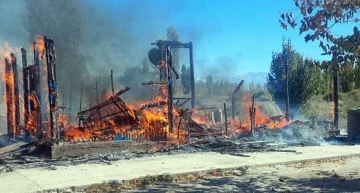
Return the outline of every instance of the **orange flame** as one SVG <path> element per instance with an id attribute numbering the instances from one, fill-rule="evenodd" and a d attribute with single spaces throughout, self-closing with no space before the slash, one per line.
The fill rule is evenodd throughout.
<path id="1" fill-rule="evenodd" d="M 280 117 L 276 119 L 265 115 L 264 114 L 261 110 L 261 109 L 259 105 L 255 100 L 254 108 L 256 109 L 255 116 L 255 127 L 264 126 L 269 129 L 278 129 L 282 128 L 288 124 L 290 123 L 285 118 L 285 116 Z M 228 123 L 230 123 L 231 131 L 233 133 L 237 133 L 250 132 L 251 126 L 250 116 L 250 112 L 246 110 L 245 121 L 243 122 L 238 121 L 240 120 L 232 120 Z M 243 98 L 243 101 L 245 101 L 245 107 L 247 108 L 251 107 L 252 103 L 252 99 L 250 94 L 246 94 Z"/>
<path id="2" fill-rule="evenodd" d="M 127 124 L 119 124 L 115 121 L 117 117 L 109 117 L 108 120 L 96 121 L 91 124 L 91 131 L 89 131 L 90 135 L 85 134 L 83 129 L 78 127 L 76 128 L 69 128 L 71 132 L 66 132 L 67 137 L 66 138 L 74 140 L 75 138 L 82 139 L 86 138 L 91 139 L 113 140 L 116 135 L 120 134 L 125 137 L 135 139 L 139 138 L 149 140 L 156 140 L 160 141 L 165 140 L 177 140 L 181 143 L 185 142 L 186 131 L 182 129 L 185 121 L 180 122 L 178 119 L 174 119 L 174 133 L 170 133 L 167 114 L 168 110 L 168 105 L 161 105 L 146 109 L 140 110 L 135 110 L 141 108 L 143 105 L 151 103 L 159 103 L 163 101 L 163 97 L 157 96 L 154 101 L 131 103 L 127 103 L 126 105 L 128 109 L 127 113 L 134 119 L 139 121 L 135 125 Z M 118 111 L 118 107 L 115 105 L 110 105 L 102 108 L 100 111 L 101 114 L 111 114 Z M 103 92 L 103 98 L 107 99 L 111 99 L 112 93 L 107 90 Z M 173 112 L 174 117 L 180 116 L 175 108 Z M 105 133 L 110 133 L 106 138 Z"/>
<path id="3" fill-rule="evenodd" d="M 39 59 L 42 60 L 45 53 L 45 42 L 44 37 L 40 35 L 36 35 L 35 44 L 33 45 L 33 49 L 39 53 Z"/>

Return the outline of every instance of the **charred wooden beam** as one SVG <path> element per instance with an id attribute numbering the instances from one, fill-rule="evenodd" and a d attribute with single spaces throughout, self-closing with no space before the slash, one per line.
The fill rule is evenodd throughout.
<path id="1" fill-rule="evenodd" d="M 23 48 L 21 48 L 22 55 L 23 73 L 23 83 L 24 101 L 24 121 L 25 133 L 25 137 L 29 137 L 29 133 L 26 126 L 29 119 L 29 115 L 30 111 L 29 106 L 29 84 L 28 80 L 29 76 L 29 72 L 27 64 L 27 51 Z"/>
<path id="2" fill-rule="evenodd" d="M 158 81 L 160 82 L 151 81 L 147 81 L 149 82 L 144 82 L 140 84 L 143 85 L 150 85 L 148 86 L 155 85 L 166 85 L 166 82 Z"/>
<path id="3" fill-rule="evenodd" d="M 234 91 L 232 95 L 232 119 L 235 120 L 235 111 L 236 107 L 235 104 L 236 106 L 235 101 L 235 97 L 239 91 L 241 86 L 242 86 L 242 85 L 244 81 L 243 79 L 237 86 Z"/>
<path id="4" fill-rule="evenodd" d="M 12 71 L 12 67 L 8 59 L 9 58 L 5 58 L 5 88 L 6 98 L 7 118 L 7 131 L 9 136 L 11 136 L 15 137 L 14 126 L 14 109 L 13 104 L 14 106 L 13 95 L 13 82 L 12 80 L 13 76 Z"/>
<path id="5" fill-rule="evenodd" d="M 173 133 L 174 126 L 173 111 L 173 89 L 172 80 L 173 80 L 171 71 L 173 67 L 173 63 L 172 54 L 170 50 L 170 46 L 166 46 L 166 54 L 167 72 L 168 91 L 168 113 L 169 129 L 170 133 Z"/>
<path id="6" fill-rule="evenodd" d="M 163 47 L 168 48 L 172 48 L 170 49 L 177 48 L 188 48 L 189 50 L 190 70 L 190 77 L 191 83 L 190 81 L 191 91 L 191 104 L 192 108 L 195 108 L 195 81 L 194 70 L 193 51 L 193 43 L 191 42 L 187 43 L 183 43 L 178 41 L 164 40 L 158 40 L 155 42 L 151 43 L 151 45 L 155 45 L 158 46 L 163 52 Z M 165 68 L 160 65 L 160 81 L 163 81 L 163 79 L 166 79 L 166 68 Z M 174 71 L 175 76 L 178 77 L 176 72 Z M 163 93 L 161 91 L 161 89 L 159 93 Z M 172 69 L 172 68 L 173 67 L 169 68 Z"/>
<path id="7" fill-rule="evenodd" d="M 111 88 L 113 96 L 115 95 L 114 87 L 113 80 L 113 71 L 111 68 L 111 75 L 110 73 L 111 83 Z"/>
<path id="8" fill-rule="evenodd" d="M 120 90 L 119 92 L 114 95 L 117 97 L 118 97 L 123 94 L 129 90 L 131 89 L 129 87 L 125 87 L 125 88 Z"/>
<path id="9" fill-rule="evenodd" d="M 91 107 L 92 108 L 90 108 L 86 110 L 81 111 L 77 113 L 79 115 L 87 113 L 91 111 L 93 111 L 106 106 L 112 104 L 115 100 L 115 102 L 122 101 L 119 97 L 120 95 L 124 93 L 130 89 L 131 88 L 127 87 L 126 88 L 121 90 L 113 97 L 114 99 L 113 101 L 111 98 L 103 102 Z"/>
<path id="10" fill-rule="evenodd" d="M 254 105 L 255 101 L 255 93 L 252 97 L 252 104 L 250 108 L 250 117 L 251 129 L 251 133 L 253 137 L 255 134 L 255 116 L 256 110 Z"/>
<path id="11" fill-rule="evenodd" d="M 185 99 L 182 103 L 178 104 L 175 105 L 178 107 L 180 107 L 187 103 L 187 102 L 191 100 L 191 98 L 189 98 Z M 180 98 L 175 98 L 178 99 Z"/>
<path id="12" fill-rule="evenodd" d="M 50 112 L 50 136 L 54 139 L 59 139 L 58 132 L 59 134 L 58 125 L 58 100 L 57 102 L 58 92 L 56 74 L 56 54 L 54 46 L 54 42 L 51 38 L 44 37 L 45 47 L 46 61 L 47 69 L 48 91 L 49 104 Z"/>
<path id="13" fill-rule="evenodd" d="M 194 70 L 193 53 L 193 43 L 191 42 L 189 42 L 189 48 L 190 64 L 190 71 L 191 87 L 191 104 L 192 108 L 195 108 L 195 79 Z"/>
<path id="14" fill-rule="evenodd" d="M 41 84 L 40 70 L 40 66 L 39 53 L 36 49 L 36 42 L 34 42 L 33 45 L 34 60 L 34 64 L 32 69 L 30 83 L 30 92 L 34 91 L 39 101 L 41 101 L 41 87 L 40 82 Z M 37 109 L 37 118 L 36 122 L 37 124 L 36 128 L 37 126 L 36 132 L 37 130 L 37 137 L 41 139 L 45 136 L 43 136 L 44 133 L 42 125 L 42 108 L 41 103 L 39 103 L 39 107 L 37 108 L 32 104 L 30 104 L 33 110 Z"/>
<path id="15" fill-rule="evenodd" d="M 69 101 L 69 106 L 68 121 L 71 125 L 72 123 L 72 96 L 73 88 L 73 84 L 70 85 Z"/>
<path id="16" fill-rule="evenodd" d="M 16 57 L 12 52 L 10 55 L 12 68 L 13 76 L 13 80 L 14 96 L 13 100 L 14 100 L 14 111 L 15 116 L 14 127 L 15 133 L 18 134 L 19 133 L 20 123 L 20 102 L 19 97 L 18 79 L 17 62 Z"/>
<path id="17" fill-rule="evenodd" d="M 149 109 L 159 107 L 165 106 L 167 103 L 166 101 L 157 101 L 159 102 L 155 102 L 143 105 L 139 110 Z"/>
<path id="18" fill-rule="evenodd" d="M 21 48 L 22 59 L 23 69 L 23 81 L 24 99 L 24 121 L 25 133 L 25 137 L 27 137 L 29 136 L 29 132 L 27 131 L 26 124 L 29 120 L 29 111 L 30 113 L 29 104 L 29 72 L 27 64 L 27 56 L 25 48 Z"/>
<path id="19" fill-rule="evenodd" d="M 172 70 L 175 75 L 176 79 L 179 79 L 180 77 L 178 73 L 175 69 L 176 68 L 172 67 Z"/>
<path id="20" fill-rule="evenodd" d="M 224 110 L 225 124 L 225 134 L 227 137 L 228 133 L 228 125 L 227 116 L 226 103 L 222 104 L 224 105 Z"/>

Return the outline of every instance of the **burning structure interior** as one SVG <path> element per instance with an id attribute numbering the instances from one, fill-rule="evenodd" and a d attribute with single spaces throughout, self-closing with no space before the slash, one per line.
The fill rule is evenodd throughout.
<path id="1" fill-rule="evenodd" d="M 169 139 L 176 139 L 183 142 L 185 138 L 185 127 L 186 121 L 182 120 L 188 110 L 183 110 L 179 108 L 191 99 L 192 108 L 194 105 L 195 97 L 193 55 L 192 43 L 185 43 L 159 40 L 152 44 L 158 46 L 149 52 L 149 60 L 159 69 L 160 75 L 160 82 L 150 81 L 141 84 L 148 86 L 159 86 L 159 91 L 156 99 L 147 103 L 132 105 L 127 104 L 119 97 L 131 88 L 127 87 L 115 93 L 113 88 L 113 95 L 104 101 L 90 107 L 77 113 L 78 117 L 78 125 L 68 125 L 59 120 L 58 110 L 66 108 L 58 105 L 57 99 L 58 95 L 56 76 L 56 52 L 54 46 L 54 41 L 50 38 L 38 36 L 33 45 L 34 64 L 28 66 L 27 51 L 24 47 L 21 49 L 23 69 L 23 104 L 20 104 L 19 84 L 17 70 L 17 62 L 15 54 L 11 53 L 10 59 L 5 58 L 5 73 L 7 120 L 7 127 L 8 135 L 14 138 L 22 137 L 26 139 L 37 140 L 44 139 L 58 141 L 77 141 L 110 140 L 131 139 L 155 141 L 166 141 Z M 172 81 L 180 77 L 172 65 L 172 57 L 171 48 L 188 48 L 190 56 L 191 76 L 191 97 L 187 98 L 174 97 L 172 91 Z M 41 64 L 44 64 L 44 73 L 47 78 L 47 89 L 46 105 L 40 103 L 42 96 L 40 83 L 41 77 L 40 72 L 43 67 Z M 23 105 L 22 112 L 24 125 L 20 125 L 20 105 Z"/>
<path id="2" fill-rule="evenodd" d="M 234 134 L 248 134 L 254 136 L 265 128 L 271 130 L 283 128 L 293 122 L 285 116 L 269 117 L 263 115 L 256 103 L 254 95 L 244 96 L 247 98 L 245 106 L 249 108 L 249 115 L 243 123 L 235 119 L 235 97 L 243 84 L 243 80 L 238 84 L 231 96 L 231 107 L 232 119 L 228 120 L 226 103 L 222 109 L 211 108 L 196 108 L 195 103 L 195 88 L 193 54 L 193 42 L 186 43 L 164 40 L 158 40 L 151 44 L 157 46 L 148 52 L 149 60 L 159 69 L 160 81 L 151 80 L 140 85 L 158 87 L 158 94 L 152 101 L 133 104 L 127 103 L 120 97 L 131 89 L 127 87 L 115 93 L 113 86 L 113 80 L 111 80 L 112 86 L 112 95 L 105 100 L 94 105 L 87 109 L 81 110 L 82 90 L 80 100 L 80 112 L 77 113 L 78 121 L 76 125 L 64 123 L 65 119 L 59 116 L 58 110 L 67 108 L 58 104 L 58 95 L 56 73 L 56 54 L 54 41 L 50 38 L 38 36 L 32 47 L 34 64 L 29 65 L 27 58 L 27 49 L 21 48 L 23 71 L 23 100 L 19 100 L 21 96 L 19 90 L 19 76 L 17 72 L 17 60 L 15 54 L 11 53 L 9 59 L 5 58 L 5 85 L 7 117 L 7 129 L 9 137 L 33 141 L 50 141 L 54 143 L 62 142 L 109 141 L 172 142 L 179 144 L 188 143 L 191 137 L 216 136 L 228 136 Z M 180 48 L 189 49 L 190 67 L 190 97 L 175 97 L 173 91 L 173 81 L 180 78 L 173 65 L 172 50 Z M 46 89 L 47 97 L 42 96 L 40 82 L 42 69 L 47 81 Z M 191 104 L 190 109 L 184 106 L 189 100 Z M 20 124 L 20 117 L 23 117 L 23 124 Z M 40 104 L 44 100 L 46 104 Z M 22 111 L 20 105 L 24 106 Z"/>

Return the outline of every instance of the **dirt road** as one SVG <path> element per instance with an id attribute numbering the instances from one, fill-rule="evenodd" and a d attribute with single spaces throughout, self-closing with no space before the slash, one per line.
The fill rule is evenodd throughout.
<path id="1" fill-rule="evenodd" d="M 150 176 L 169 175 L 176 175 L 192 173 L 201 173 L 205 171 L 247 168 L 246 175 L 241 171 L 231 178 L 211 179 L 172 185 L 173 180 L 167 180 L 168 187 L 154 187 L 155 192 L 162 192 L 174 189 L 188 192 L 195 191 L 206 192 L 223 190 L 247 192 L 241 188 L 252 190 L 256 189 L 263 190 L 278 190 L 287 189 L 292 190 L 305 189 L 315 184 L 321 187 L 322 181 L 327 182 L 337 182 L 341 185 L 345 185 L 347 190 L 352 184 L 360 183 L 353 179 L 359 179 L 358 173 L 350 173 L 360 171 L 360 145 L 349 146 L 333 145 L 325 146 L 297 147 L 286 148 L 296 152 L 268 152 L 248 153 L 248 157 L 230 155 L 211 152 L 171 155 L 163 155 L 126 160 L 121 160 L 103 164 L 94 164 L 88 163 L 64 166 L 54 166 L 50 168 L 32 168 L 16 169 L 9 172 L 0 173 L 0 192 L 15 193 L 21 193 L 51 190 L 50 192 L 59 192 L 59 188 L 65 190 L 60 192 L 80 192 L 67 190 L 72 187 L 82 187 L 96 184 L 105 185 L 113 181 L 120 184 L 128 180 L 134 180 L 138 183 L 138 178 Z M 332 159 L 332 164 L 309 165 L 309 163 L 327 162 Z M 307 165 L 300 165 L 284 166 L 293 163 L 308 163 Z M 345 181 L 341 178 L 336 178 L 336 174 L 345 177 Z M 359 159 L 354 161 L 345 161 L 356 157 Z M 112 189 L 104 189 L 96 192 L 105 192 Z M 195 180 L 200 178 L 191 178 Z M 320 172 L 323 170 L 328 172 Z"/>
<path id="2" fill-rule="evenodd" d="M 245 192 L 300 192 L 304 193 L 313 192 L 336 193 L 343 192 L 360 192 L 360 158 L 353 158 L 345 160 L 343 159 L 328 163 L 315 164 L 317 163 L 307 164 L 281 165 L 264 167 L 248 168 L 245 173 L 241 173 L 239 176 L 223 177 L 212 177 L 205 179 L 178 183 L 174 183 L 163 185 L 152 186 L 142 190 L 134 190 L 128 192 Z"/>

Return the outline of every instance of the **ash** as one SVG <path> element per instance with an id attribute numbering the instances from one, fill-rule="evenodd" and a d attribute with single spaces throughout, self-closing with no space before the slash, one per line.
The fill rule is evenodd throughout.
<path id="1" fill-rule="evenodd" d="M 115 153 L 95 154 L 91 154 L 80 157 L 62 157 L 58 159 L 51 159 L 34 151 L 34 147 L 30 146 L 23 148 L 18 147 L 15 142 L 7 142 L 7 146 L 0 149 L 0 173 L 7 172 L 11 172 L 18 169 L 39 168 L 43 168 L 49 170 L 55 170 L 59 166 L 69 166 L 87 163 L 90 164 L 112 164 L 116 161 L 123 160 L 129 160 L 147 157 L 164 155 L 187 154 L 191 153 L 214 152 L 236 156 L 251 157 L 245 153 L 260 152 L 288 152 L 299 153 L 294 150 L 284 149 L 293 146 L 316 146 L 332 143 L 325 137 L 326 131 L 319 129 L 311 129 L 304 124 L 300 127 L 295 123 L 280 129 L 269 129 L 263 128 L 258 130 L 255 136 L 248 134 L 237 134 L 226 136 L 207 135 L 206 137 L 191 138 L 188 143 L 183 145 L 173 144 L 159 147 L 156 151 L 133 152 L 129 151 L 120 151 Z M 9 147 L 11 151 L 5 152 L 1 150 Z M 337 146 L 343 142 L 336 141 Z M 10 146 L 14 146 L 14 150 L 11 150 Z"/>

